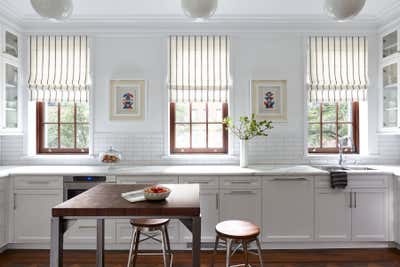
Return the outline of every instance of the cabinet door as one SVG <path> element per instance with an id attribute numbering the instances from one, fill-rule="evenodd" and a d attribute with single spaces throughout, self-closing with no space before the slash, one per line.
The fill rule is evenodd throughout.
<path id="1" fill-rule="evenodd" d="M 265 178 L 263 185 L 263 221 L 262 225 L 263 233 L 263 241 L 267 242 L 282 241 L 304 241 L 313 239 L 314 223 L 314 219 L 313 178 L 293 177 L 278 177 L 276 178 Z"/>
<path id="2" fill-rule="evenodd" d="M 7 181 L 4 179 L 0 179 L 0 248 L 1 248 L 7 244 L 7 232 L 8 226 L 7 228 L 8 212 L 8 203 L 7 199 L 8 195 L 7 186 Z"/>
<path id="3" fill-rule="evenodd" d="M 398 107 L 399 103 L 398 84 L 398 63 L 393 63 L 383 67 L 382 74 L 383 90 L 382 95 L 383 93 L 383 128 L 394 128 L 398 127 L 399 123 L 398 112 L 399 112 Z"/>
<path id="4" fill-rule="evenodd" d="M 202 242 L 211 242 L 215 241 L 215 227 L 219 220 L 219 195 L 218 190 L 201 189 L 200 194 L 200 203 L 202 219 L 201 238 Z M 182 242 L 191 242 L 192 238 L 192 234 L 188 231 L 184 225 L 181 225 L 181 232 Z"/>
<path id="5" fill-rule="evenodd" d="M 10 30 L 6 29 L 5 31 L 4 29 L 3 41 L 4 39 L 3 46 L 3 51 L 4 55 L 8 56 L 15 59 L 19 57 L 19 38 L 18 34 Z"/>
<path id="6" fill-rule="evenodd" d="M 385 189 L 354 189 L 353 192 L 352 224 L 352 241 L 386 241 L 388 237 L 387 212 L 387 194 Z"/>
<path id="7" fill-rule="evenodd" d="M 351 238 L 351 219 L 350 196 L 351 192 L 340 190 L 322 189 L 318 189 L 315 195 L 315 206 L 316 204 L 315 213 L 316 211 L 315 220 L 315 236 L 316 240 L 325 241 L 349 241 Z"/>
<path id="8" fill-rule="evenodd" d="M 62 192 L 59 190 L 16 190 L 14 197 L 14 232 L 15 242 L 20 243 L 42 242 L 47 243 L 50 241 L 50 229 L 51 209 L 62 202 Z"/>
<path id="9" fill-rule="evenodd" d="M 261 221 L 261 194 L 260 190 L 256 189 L 225 189 L 221 190 L 220 199 L 220 220 L 247 220 L 256 224 L 260 225 Z"/>
<path id="10" fill-rule="evenodd" d="M 81 243 L 86 243 L 94 245 L 96 244 L 97 224 L 95 220 L 78 220 L 69 228 L 65 235 L 65 242 L 74 244 Z M 113 242 L 115 238 L 115 222 L 112 220 L 105 220 L 105 242 L 108 243 Z"/>

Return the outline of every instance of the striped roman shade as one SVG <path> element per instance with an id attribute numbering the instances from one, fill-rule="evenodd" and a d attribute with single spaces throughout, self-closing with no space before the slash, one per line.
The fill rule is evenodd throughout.
<path id="1" fill-rule="evenodd" d="M 309 96 L 310 102 L 334 102 L 366 100 L 367 96 L 368 80 L 368 47 L 367 38 L 364 36 L 323 37 L 320 36 L 316 37 L 309 37 L 308 44 L 308 76 Z"/>
<path id="2" fill-rule="evenodd" d="M 231 84 L 230 69 L 230 44 L 228 36 L 170 36 L 169 41 L 169 78 L 168 85 L 171 102 L 227 102 L 229 90 Z"/>
<path id="3" fill-rule="evenodd" d="M 29 36 L 30 54 L 30 61 L 29 65 L 30 69 L 29 86 L 30 97 L 33 101 L 56 102 L 86 102 L 89 98 L 89 87 L 90 83 L 89 66 L 89 42 L 87 36 Z"/>

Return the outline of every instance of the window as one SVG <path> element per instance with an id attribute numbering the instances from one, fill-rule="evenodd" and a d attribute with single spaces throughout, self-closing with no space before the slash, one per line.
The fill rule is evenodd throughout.
<path id="1" fill-rule="evenodd" d="M 206 103 L 199 102 L 195 103 L 170 103 L 170 121 L 171 137 L 170 141 L 171 147 L 171 153 L 227 153 L 228 149 L 228 134 L 223 124 L 223 118 L 227 117 L 228 107 L 226 103 Z"/>
<path id="2" fill-rule="evenodd" d="M 169 36 L 169 77 L 168 84 L 170 103 L 170 153 L 228 153 L 228 134 L 223 124 L 223 119 L 228 116 L 228 97 L 231 84 L 230 73 L 230 48 L 229 37 L 225 36 Z"/>
<path id="3" fill-rule="evenodd" d="M 359 153 L 359 105 L 357 101 L 352 103 L 341 103 L 331 104 L 327 103 L 309 104 L 308 115 L 308 149 L 310 153 L 339 153 L 339 141 L 343 146 L 345 153 Z"/>
<path id="4" fill-rule="evenodd" d="M 70 102 L 60 103 L 51 103 L 37 102 L 37 153 L 88 153 L 89 133 L 89 108 L 87 103 L 74 103 Z"/>

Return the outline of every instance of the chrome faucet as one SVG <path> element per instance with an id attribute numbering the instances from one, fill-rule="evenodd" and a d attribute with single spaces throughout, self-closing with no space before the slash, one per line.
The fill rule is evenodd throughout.
<path id="1" fill-rule="evenodd" d="M 344 162 L 343 153 L 343 146 L 341 142 L 339 140 L 339 160 L 338 162 L 339 166 L 342 166 Z"/>
<path id="2" fill-rule="evenodd" d="M 338 146 L 339 148 L 339 159 L 338 163 L 341 167 L 345 163 L 344 154 L 343 155 L 344 150 L 344 146 L 350 144 L 351 148 L 351 151 L 354 152 L 355 148 L 353 141 L 351 137 L 343 137 L 345 138 L 341 138 L 340 137 Z"/>

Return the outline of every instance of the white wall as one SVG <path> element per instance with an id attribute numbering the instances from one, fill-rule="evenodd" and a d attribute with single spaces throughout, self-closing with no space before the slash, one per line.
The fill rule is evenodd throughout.
<path id="1" fill-rule="evenodd" d="M 97 153 L 112 145 L 123 152 L 127 161 L 151 163 L 176 163 L 178 160 L 165 157 L 168 151 L 168 102 L 166 85 L 167 71 L 167 34 L 154 34 L 136 35 L 119 36 L 103 34 L 93 38 L 92 48 L 93 66 L 93 108 L 94 152 Z M 288 123 L 275 124 L 269 138 L 258 138 L 250 144 L 250 160 L 254 163 L 302 163 L 311 161 L 305 154 L 305 95 L 305 47 L 304 34 L 293 32 L 283 32 L 281 33 L 232 33 L 232 73 L 234 84 L 231 94 L 230 105 L 230 115 L 236 118 L 250 113 L 250 81 L 256 79 L 287 80 L 288 92 Z M 129 121 L 109 121 L 109 83 L 110 79 L 143 79 L 147 81 L 146 120 L 141 122 Z M 378 102 L 377 98 L 378 48 L 376 34 L 369 37 L 370 59 L 370 73 L 371 87 L 369 92 L 368 114 L 369 118 L 367 139 L 363 136 L 372 152 L 384 155 L 385 151 L 377 150 L 379 139 L 390 147 L 385 138 L 376 138 Z M 237 140 L 231 140 L 231 153 L 237 156 L 239 148 Z M 20 162 L 18 156 L 10 160 L 3 158 L 3 162 Z M 212 159 L 205 162 L 220 163 L 221 159 Z M 12 143 L 8 137 L 8 142 L 2 142 L 4 150 L 6 145 Z M 203 162 L 204 158 L 198 161 L 191 159 L 183 162 Z M 391 160 L 399 161 L 399 158 L 392 159 L 393 153 L 389 153 Z M 236 162 L 225 158 L 224 163 Z M 397 142 L 399 138 L 391 138 L 392 142 Z"/>

